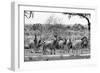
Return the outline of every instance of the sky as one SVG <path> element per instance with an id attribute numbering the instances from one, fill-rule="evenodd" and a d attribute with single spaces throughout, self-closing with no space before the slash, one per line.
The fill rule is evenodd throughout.
<path id="1" fill-rule="evenodd" d="M 87 25 L 87 20 L 84 18 L 80 18 L 80 16 L 76 15 L 77 16 L 72 16 L 69 20 L 68 15 L 65 15 L 61 13 L 56 13 L 42 12 L 33 12 L 33 19 L 32 17 L 30 18 L 25 17 L 25 24 L 37 24 L 35 23 L 47 24 L 49 19 L 50 21 L 51 19 L 51 24 L 57 23 L 58 25 L 59 23 L 62 24 L 68 25 L 71 24 L 69 25 L 78 24 Z M 29 16 L 28 13 L 27 16 Z M 50 19 L 50 17 L 51 17 L 51 18 Z"/>

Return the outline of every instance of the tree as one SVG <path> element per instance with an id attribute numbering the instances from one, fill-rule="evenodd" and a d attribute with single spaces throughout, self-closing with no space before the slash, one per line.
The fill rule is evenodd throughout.
<path id="1" fill-rule="evenodd" d="M 46 24 L 51 24 L 54 18 L 54 16 L 51 16 L 47 19 Z"/>
<path id="2" fill-rule="evenodd" d="M 71 17 L 72 16 L 77 15 L 86 19 L 88 23 L 88 29 L 90 32 L 90 26 L 91 24 L 87 16 L 89 15 L 90 17 L 90 14 L 86 14 L 78 13 L 69 13 L 65 12 L 62 14 L 68 14 L 69 16 L 69 20 Z"/>
<path id="3" fill-rule="evenodd" d="M 61 24 L 62 23 L 62 19 L 57 17 L 53 15 L 52 15 L 49 17 L 48 18 L 46 22 L 46 24 Z"/>
<path id="4" fill-rule="evenodd" d="M 28 18 L 28 19 L 32 17 L 33 19 L 34 16 L 33 11 L 26 11 L 25 9 L 24 14 L 24 16 Z"/>

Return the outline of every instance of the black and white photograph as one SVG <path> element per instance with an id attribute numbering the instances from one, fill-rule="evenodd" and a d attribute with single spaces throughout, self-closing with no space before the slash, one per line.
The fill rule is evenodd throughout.
<path id="1" fill-rule="evenodd" d="M 91 51 L 90 43 L 91 25 L 91 13 L 85 13 L 67 12 L 68 11 L 64 12 L 44 11 L 40 11 L 24 10 L 24 44 L 24 60 L 25 62 L 36 61 L 43 61 L 58 60 L 62 60 L 85 59 L 89 59 L 91 55 L 90 51 Z"/>
<path id="2" fill-rule="evenodd" d="M 69 4 L 63 5 L 65 4 L 59 5 L 61 4 L 55 3 L 58 5 L 46 4 L 40 4 L 38 5 L 34 3 L 28 3 L 14 2 L 13 4 L 12 2 L 11 13 L 12 17 L 11 18 L 11 69 L 14 71 L 23 71 L 27 70 L 39 71 L 41 72 L 43 69 L 43 71 L 52 73 L 53 72 L 72 72 L 70 71 L 76 72 L 80 71 L 80 69 L 84 70 L 85 72 L 92 71 L 94 66 L 98 66 L 97 65 L 99 61 L 98 59 L 99 57 L 99 48 L 95 47 L 98 45 L 99 47 L 99 39 L 96 37 L 100 37 L 97 35 L 99 31 L 97 28 L 99 28 L 97 24 L 97 8 L 91 6 L 77 5 L 67 5 Z M 52 70 L 52 69 L 56 71 L 49 72 Z M 3 38 L 4 42 L 6 41 Z M 91 68 L 92 70 L 90 70 L 90 66 Z M 83 69 L 85 68 L 86 70 Z"/>

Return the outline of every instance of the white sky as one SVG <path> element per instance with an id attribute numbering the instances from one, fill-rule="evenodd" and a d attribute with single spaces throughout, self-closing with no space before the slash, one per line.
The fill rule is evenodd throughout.
<path id="1" fill-rule="evenodd" d="M 25 17 L 25 24 L 33 24 L 37 23 L 46 24 L 47 20 L 50 16 L 54 16 L 52 17 L 58 21 L 55 23 L 59 23 L 67 25 L 68 24 L 72 24 L 79 23 L 83 25 L 87 25 L 87 20 L 85 18 L 81 18 L 78 16 L 72 16 L 69 20 L 68 15 L 65 15 L 61 13 L 53 13 L 39 12 L 34 12 L 34 16 L 33 14 L 34 17 L 33 18 L 29 18 L 29 19 Z M 54 21 L 51 22 L 54 23 Z"/>

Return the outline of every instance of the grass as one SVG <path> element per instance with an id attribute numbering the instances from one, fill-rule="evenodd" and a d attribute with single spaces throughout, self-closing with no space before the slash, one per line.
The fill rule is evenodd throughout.
<path id="1" fill-rule="evenodd" d="M 53 54 L 54 55 L 46 54 L 46 55 L 43 55 L 42 51 L 41 53 L 35 53 L 35 52 L 31 53 L 32 49 L 26 49 L 24 54 L 25 56 L 24 56 L 24 60 L 26 62 L 26 61 L 65 60 L 66 59 L 67 60 L 67 59 L 84 59 L 85 58 L 86 59 L 86 58 L 90 58 L 90 50 L 89 49 L 82 49 L 79 53 L 78 55 L 77 51 L 74 51 L 74 53 L 73 53 L 70 51 L 70 53 L 67 52 L 63 52 L 62 50 L 56 50 L 56 54 L 55 55 Z M 61 51 L 62 51 L 62 52 Z M 75 53 L 76 52 L 76 53 Z"/>

